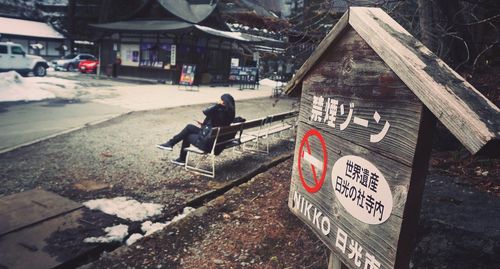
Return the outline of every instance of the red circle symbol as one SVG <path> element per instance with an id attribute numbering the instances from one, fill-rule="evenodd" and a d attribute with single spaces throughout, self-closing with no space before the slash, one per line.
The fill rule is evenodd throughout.
<path id="1" fill-rule="evenodd" d="M 304 136 L 301 141 L 299 149 L 298 168 L 300 179 L 305 189 L 310 193 L 314 193 L 320 190 L 325 179 L 326 174 L 328 157 L 327 154 L 326 144 L 324 139 L 320 132 L 314 129 L 310 129 Z M 317 137 L 321 145 L 323 156 L 323 160 L 322 162 L 314 157 L 313 157 L 309 141 L 311 137 Z M 310 186 L 305 181 L 302 171 L 302 159 L 310 163 L 311 168 L 314 182 L 314 185 Z M 321 168 L 321 175 L 319 179 L 317 174 L 316 167 Z M 306 146 L 307 154 L 304 150 L 304 145 Z"/>

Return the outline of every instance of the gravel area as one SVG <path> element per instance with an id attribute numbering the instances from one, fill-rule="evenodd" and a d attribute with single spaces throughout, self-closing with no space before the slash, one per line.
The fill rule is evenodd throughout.
<path id="1" fill-rule="evenodd" d="M 97 198 L 109 198 L 119 196 L 130 196 L 142 202 L 152 202 L 164 204 L 168 210 L 207 191 L 239 177 L 246 172 L 266 161 L 285 152 L 289 152 L 295 146 L 292 141 L 272 138 L 272 154 L 266 155 L 251 153 L 238 154 L 229 149 L 222 153 L 217 159 L 215 180 L 187 172 L 182 168 L 169 163 L 169 160 L 178 157 L 180 145 L 175 146 L 173 153 L 157 149 L 155 145 L 163 142 L 180 130 L 188 123 L 203 119 L 202 109 L 208 105 L 206 104 L 140 112 L 130 113 L 97 125 L 88 127 L 0 155 L 0 181 L 2 185 L 0 197 L 35 188 L 42 188 L 80 202 Z M 297 100 L 286 98 L 277 99 L 271 98 L 263 98 L 236 102 L 237 115 L 248 119 L 252 119 L 297 108 Z"/>

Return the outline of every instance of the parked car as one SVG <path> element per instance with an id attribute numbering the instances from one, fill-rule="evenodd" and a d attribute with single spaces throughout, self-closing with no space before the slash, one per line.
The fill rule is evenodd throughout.
<path id="1" fill-rule="evenodd" d="M 68 54 L 60 59 L 52 61 L 53 66 L 55 70 L 59 70 L 76 71 L 78 70 L 79 63 L 84 60 L 97 60 L 96 57 L 90 54 Z"/>
<path id="2" fill-rule="evenodd" d="M 11 70 L 18 72 L 20 75 L 25 76 L 32 72 L 35 76 L 39 76 L 41 77 L 46 75 L 46 71 L 48 67 L 48 63 L 42 57 L 34 55 L 28 55 L 23 49 L 21 45 L 16 43 L 10 42 L 0 42 L 0 72 L 13 71 Z"/>
<path id="3" fill-rule="evenodd" d="M 82 73 L 97 73 L 97 69 L 99 64 L 99 62 L 96 58 L 95 60 L 84 60 L 80 62 L 78 66 L 78 70 Z"/>

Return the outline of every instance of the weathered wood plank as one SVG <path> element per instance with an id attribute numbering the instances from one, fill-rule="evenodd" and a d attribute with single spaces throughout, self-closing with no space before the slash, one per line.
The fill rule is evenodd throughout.
<path id="1" fill-rule="evenodd" d="M 323 132 L 324 137 L 327 142 L 328 165 L 325 181 L 322 188 L 317 193 L 311 194 L 305 191 L 298 174 L 298 159 L 301 155 L 298 151 L 299 147 L 296 148 L 289 200 L 289 206 L 296 215 L 305 222 L 330 249 L 335 250 L 336 230 L 340 228 L 348 233 L 349 237 L 363 245 L 364 250 L 375 256 L 382 264 L 384 268 L 402 268 L 394 265 L 398 263 L 403 264 L 408 261 L 411 251 L 418 213 L 427 164 L 427 160 L 415 160 L 420 163 L 415 163 L 413 168 L 371 152 L 365 148 L 333 135 Z M 334 186 L 332 174 L 332 167 L 335 161 L 345 155 L 352 155 L 361 156 L 376 165 L 388 182 L 393 196 L 393 203 L 392 214 L 386 222 L 378 225 L 370 225 L 362 222 L 350 215 L 336 197 L 334 193 Z M 296 190 L 332 221 L 332 232 L 327 236 L 323 235 L 319 229 L 303 214 L 294 208 L 293 196 Z M 298 129 L 297 139 L 298 143 L 307 131 L 314 126 L 301 122 Z M 314 184 L 312 170 L 303 169 L 302 173 L 308 185 Z M 321 145 L 311 143 L 311 151 L 315 157 L 320 159 Z M 421 150 L 427 151 L 419 155 L 424 157 L 429 155 L 430 147 L 422 144 L 425 141 L 421 141 Z M 429 135 L 433 128 L 427 128 L 422 136 L 430 143 Z M 341 257 L 342 261 L 352 268 L 356 268 L 351 260 Z M 404 254 L 401 261 L 396 261 L 399 252 Z"/>
<path id="2" fill-rule="evenodd" d="M 367 149 L 327 133 L 322 134 L 327 142 L 328 163 L 326 177 L 321 190 L 313 194 L 306 193 L 298 174 L 299 145 L 296 147 L 289 203 L 290 208 L 293 208 L 293 197 L 295 190 L 305 197 L 332 220 L 332 231 L 336 231 L 337 226 L 348 233 L 358 242 L 363 242 L 367 243 L 364 248 L 379 257 L 386 257 L 385 265 L 389 266 L 396 256 L 396 249 L 403 216 L 405 203 L 409 186 L 407 180 L 411 175 L 411 168 L 389 159 L 369 153 Z M 385 223 L 378 225 L 370 225 L 357 220 L 347 212 L 334 193 L 334 185 L 331 173 L 333 164 L 341 157 L 348 155 L 362 156 L 372 163 L 377 163 L 377 167 L 388 181 L 393 195 L 393 203 L 392 214 Z M 300 123 L 297 135 L 299 141 L 309 129 L 315 126 Z M 314 184 L 312 169 L 303 169 L 303 175 L 308 185 Z M 320 234 L 317 228 L 312 225 L 311 221 L 297 211 L 291 210 L 316 231 L 321 239 L 326 236 Z M 319 143 L 311 143 L 311 150 L 316 158 L 321 158 L 321 148 Z M 335 236 L 333 232 L 328 237 L 327 245 L 335 251 Z"/>
<path id="3" fill-rule="evenodd" d="M 297 72 L 293 79 L 286 85 L 285 91 L 288 95 L 298 84 L 300 84 L 303 78 L 307 73 L 310 69 L 328 48 L 333 40 L 335 40 L 337 36 L 341 34 L 345 27 L 348 23 L 348 13 L 346 12 L 334 27 L 327 35 L 312 54 Z"/>
<path id="4" fill-rule="evenodd" d="M 54 268 L 75 257 L 58 257 L 56 253 L 51 253 L 48 249 L 47 238 L 57 231 L 61 232 L 65 230 L 74 229 L 80 226 L 78 222 L 84 211 L 80 209 L 43 222 L 33 226 L 5 235 L 0 238 L 0 268 L 19 269 L 32 268 L 43 269 Z M 80 255 L 86 251 L 96 247 L 95 245 L 86 245 L 82 242 L 81 251 L 75 251 L 74 256 Z"/>
<path id="5" fill-rule="evenodd" d="M 329 261 L 328 265 L 328 269 L 349 269 L 343 265 L 341 261 L 334 253 L 330 253 Z"/>
<path id="6" fill-rule="evenodd" d="M 40 189 L 32 190 L 7 196 L 0 199 L 0 236 L 10 232 L 61 214 L 67 212 L 80 208 L 82 205 L 56 194 Z"/>
<path id="7" fill-rule="evenodd" d="M 498 144 L 500 137 L 500 110 L 491 102 L 416 39 L 411 35 L 388 15 L 380 9 L 374 8 L 350 7 L 349 23 L 356 31 L 380 56 L 409 87 L 415 94 L 467 149 L 472 153 L 476 153 L 485 146 L 496 146 L 495 152 L 499 155 Z"/>
<path id="8" fill-rule="evenodd" d="M 415 149 L 418 124 L 420 120 L 418 116 L 422 108 L 421 103 L 415 96 L 394 73 L 352 28 L 348 28 L 339 39 L 337 47 L 324 54 L 322 59 L 315 67 L 313 71 L 304 78 L 299 120 L 313 124 L 317 129 L 329 132 L 357 144 L 363 143 L 366 148 L 408 165 L 412 164 Z M 320 96 L 337 100 L 339 106 L 343 104 L 346 110 L 344 115 L 340 115 L 340 109 L 336 115 L 335 128 L 324 122 L 320 123 L 312 121 L 310 117 L 313 107 L 313 96 Z M 391 124 L 389 131 L 379 143 L 370 143 L 370 135 L 380 133 L 386 120 Z M 340 131 L 340 125 L 347 120 L 350 103 L 354 105 L 354 113 L 347 128 Z M 353 123 L 354 116 L 368 121 L 367 127 Z M 374 118 L 375 111 L 382 117 L 378 124 Z M 325 118 L 326 113 L 322 113 Z"/>
<path id="9" fill-rule="evenodd" d="M 419 112 L 419 107 L 414 104 L 400 101 L 388 102 L 384 103 L 386 106 L 382 108 L 376 102 L 358 98 L 348 98 L 338 95 L 329 95 L 328 97 L 334 98 L 343 104 L 355 103 L 354 109 L 357 117 L 369 120 L 368 127 L 358 125 L 351 122 L 346 129 L 341 130 L 339 125 L 347 120 L 347 112 L 342 116 L 338 116 L 336 126 L 332 127 L 324 123 L 312 122 L 310 119 L 311 105 L 302 105 L 300 109 L 305 112 L 300 114 L 299 121 L 306 123 L 312 123 L 316 129 L 326 132 L 330 132 L 337 136 L 343 138 L 363 147 L 372 152 L 378 153 L 409 166 L 413 163 L 413 156 L 416 149 L 416 142 L 417 131 L 413 124 L 419 122 L 419 118 L 415 117 Z M 370 136 L 382 132 L 384 121 L 388 121 L 391 125 L 389 130 L 384 138 L 379 143 L 370 143 Z M 374 110 L 384 117 L 380 124 L 375 124 L 373 117 Z M 312 102 L 312 96 L 304 95 L 304 100 L 308 102 Z"/>
<path id="10" fill-rule="evenodd" d="M 401 226 L 399 242 L 397 248 L 398 252 L 395 263 L 395 268 L 409 268 L 410 258 L 413 252 L 421 206 L 422 197 L 424 189 L 432 146 L 432 138 L 436 123 L 436 118 L 426 107 L 422 114 L 422 118 L 417 138 L 417 147 L 414 158 L 414 162 L 412 166 L 412 174 L 404 212 L 403 222 Z"/>

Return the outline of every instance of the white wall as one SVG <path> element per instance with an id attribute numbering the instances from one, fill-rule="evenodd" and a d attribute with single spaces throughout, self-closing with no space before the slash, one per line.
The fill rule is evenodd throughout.
<path id="1" fill-rule="evenodd" d="M 125 66 L 139 66 L 139 52 L 140 48 L 138 44 L 121 44 L 120 53 L 121 60 L 121 64 Z M 134 58 L 134 54 L 136 54 L 135 56 Z"/>

